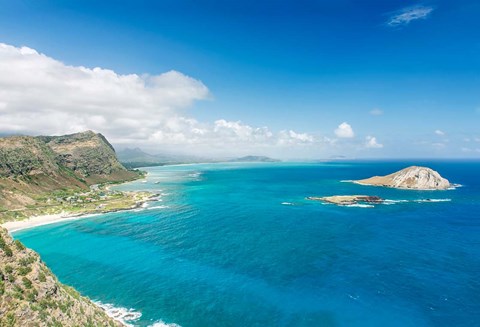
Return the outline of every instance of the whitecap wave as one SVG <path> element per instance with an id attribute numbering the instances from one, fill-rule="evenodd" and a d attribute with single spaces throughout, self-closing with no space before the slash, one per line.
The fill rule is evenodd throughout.
<path id="1" fill-rule="evenodd" d="M 295 203 L 287 202 L 283 202 L 280 204 L 285 205 L 293 206 L 294 204 Z"/>
<path id="2" fill-rule="evenodd" d="M 376 206 L 369 204 L 363 204 L 358 203 L 354 204 L 344 205 L 346 207 L 352 207 L 369 208 L 373 208 Z"/>
<path id="3" fill-rule="evenodd" d="M 181 327 L 180 325 L 173 323 L 165 323 L 165 322 L 160 320 L 160 321 L 155 322 L 154 324 L 149 326 L 150 327 Z"/>
<path id="4" fill-rule="evenodd" d="M 413 201 L 419 203 L 432 202 L 449 202 L 452 200 L 448 198 L 443 198 L 445 199 L 421 199 L 415 200 Z"/>
<path id="5" fill-rule="evenodd" d="M 464 185 L 460 184 L 451 184 L 453 185 L 446 190 L 454 190 L 458 188 L 464 187 Z"/>
<path id="6" fill-rule="evenodd" d="M 199 180 L 201 175 L 201 172 L 191 172 L 193 173 L 189 173 L 187 176 L 192 178 L 196 180 Z"/>
<path id="7" fill-rule="evenodd" d="M 426 198 L 428 199 L 403 200 L 394 200 L 388 199 L 384 200 L 382 204 L 387 205 L 392 205 L 400 203 L 425 203 L 434 202 L 432 203 L 439 202 L 450 202 L 451 200 L 450 198 L 434 199 Z"/>
<path id="8" fill-rule="evenodd" d="M 166 205 L 161 205 L 159 206 L 152 206 L 147 208 L 147 210 L 161 209 L 168 208 L 170 207 Z"/>
<path id="9" fill-rule="evenodd" d="M 135 322 L 142 316 L 141 312 L 135 310 L 131 308 L 129 309 L 122 307 L 117 307 L 112 304 L 106 303 L 107 304 L 97 301 L 93 301 L 96 305 L 104 310 L 108 316 L 128 327 L 133 327 Z M 170 325 L 165 325 L 168 326 Z"/>
<path id="10" fill-rule="evenodd" d="M 392 205 L 400 203 L 405 203 L 410 201 L 408 200 L 399 200 L 385 199 L 383 202 L 383 204 L 388 205 Z"/>

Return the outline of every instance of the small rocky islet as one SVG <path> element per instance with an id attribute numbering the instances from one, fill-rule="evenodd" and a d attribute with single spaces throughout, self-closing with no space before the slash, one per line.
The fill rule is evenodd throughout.
<path id="1" fill-rule="evenodd" d="M 383 199 L 377 196 L 359 195 L 335 195 L 337 196 L 317 197 L 307 197 L 308 200 L 320 201 L 333 204 L 345 206 L 345 205 L 364 204 L 377 204 L 385 202 Z"/>
<path id="2" fill-rule="evenodd" d="M 420 190 L 446 190 L 451 188 L 454 186 L 448 180 L 444 178 L 436 171 L 428 167 L 414 166 L 410 166 L 394 173 L 383 176 L 375 176 L 365 179 L 352 181 L 360 185 L 381 186 L 401 189 Z"/>
<path id="3" fill-rule="evenodd" d="M 439 173 L 428 167 L 411 166 L 391 174 L 383 176 L 376 176 L 365 179 L 351 181 L 354 183 L 362 185 L 387 187 L 400 189 L 417 190 L 445 190 L 450 189 L 454 186 L 446 179 L 442 177 Z M 321 201 L 325 203 L 329 203 L 342 206 L 360 204 L 379 204 L 384 202 L 384 199 L 374 195 L 332 195 L 334 196 L 316 197 L 307 197 L 307 200 Z"/>

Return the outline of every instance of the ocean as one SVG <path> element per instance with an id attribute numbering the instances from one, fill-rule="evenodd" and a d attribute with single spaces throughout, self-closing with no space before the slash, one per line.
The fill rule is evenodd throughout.
<path id="1" fill-rule="evenodd" d="M 442 161 L 420 162 L 357 162 L 325 163 L 236 163 L 185 165 L 145 168 L 148 173 L 146 180 L 133 182 L 114 187 L 123 190 L 148 190 L 160 194 L 159 200 L 135 211 L 118 212 L 18 231 L 12 235 L 37 252 L 62 282 L 72 286 L 132 326 L 396 326 L 480 326 L 480 162 Z M 353 184 L 350 180 L 391 173 L 412 164 L 429 166 L 460 187 L 445 191 L 418 191 L 393 189 Z M 350 194 L 376 195 L 389 200 L 383 205 L 342 207 L 306 200 L 307 196 L 349 195 Z"/>

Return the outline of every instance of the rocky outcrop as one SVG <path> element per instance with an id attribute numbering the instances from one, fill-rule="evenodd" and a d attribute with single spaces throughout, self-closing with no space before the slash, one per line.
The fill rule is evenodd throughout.
<path id="1" fill-rule="evenodd" d="M 121 326 L 121 324 L 108 317 L 104 311 L 95 305 L 88 299 L 82 296 L 72 288 L 61 284 L 41 260 L 38 254 L 31 250 L 26 248 L 18 241 L 13 241 L 4 228 L 0 228 L 0 326 L 117 326 Z"/>
<path id="2" fill-rule="evenodd" d="M 390 187 L 394 188 L 418 190 L 445 190 L 452 187 L 451 183 L 437 172 L 427 167 L 412 166 L 385 176 L 376 176 L 361 180 L 354 181 L 355 183 L 363 185 L 368 185 Z"/>
<path id="3" fill-rule="evenodd" d="M 336 195 L 338 196 L 318 197 L 307 197 L 308 200 L 320 201 L 333 204 L 340 205 L 368 204 L 376 204 L 383 203 L 383 199 L 377 196 L 359 195 Z"/>

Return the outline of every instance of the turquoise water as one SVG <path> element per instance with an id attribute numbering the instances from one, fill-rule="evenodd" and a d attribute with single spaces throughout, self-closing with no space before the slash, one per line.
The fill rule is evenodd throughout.
<path id="1" fill-rule="evenodd" d="M 480 326 L 480 164 L 473 162 L 423 162 L 449 179 L 464 186 L 450 191 L 411 191 L 362 186 L 343 181 L 393 172 L 410 164 L 405 162 L 358 162 L 353 163 L 298 164 L 220 164 L 173 166 L 151 168 L 146 182 L 138 181 L 117 187 L 124 190 L 151 190 L 162 194 L 160 202 L 152 202 L 144 210 L 108 214 L 16 232 L 14 236 L 38 252 L 62 282 L 71 285 L 95 301 L 133 310 L 142 316 L 129 321 L 132 325 L 139 326 L 166 323 L 188 326 Z M 336 194 L 375 194 L 394 201 L 372 207 L 341 207 L 304 200 L 308 196 L 324 196 Z"/>

